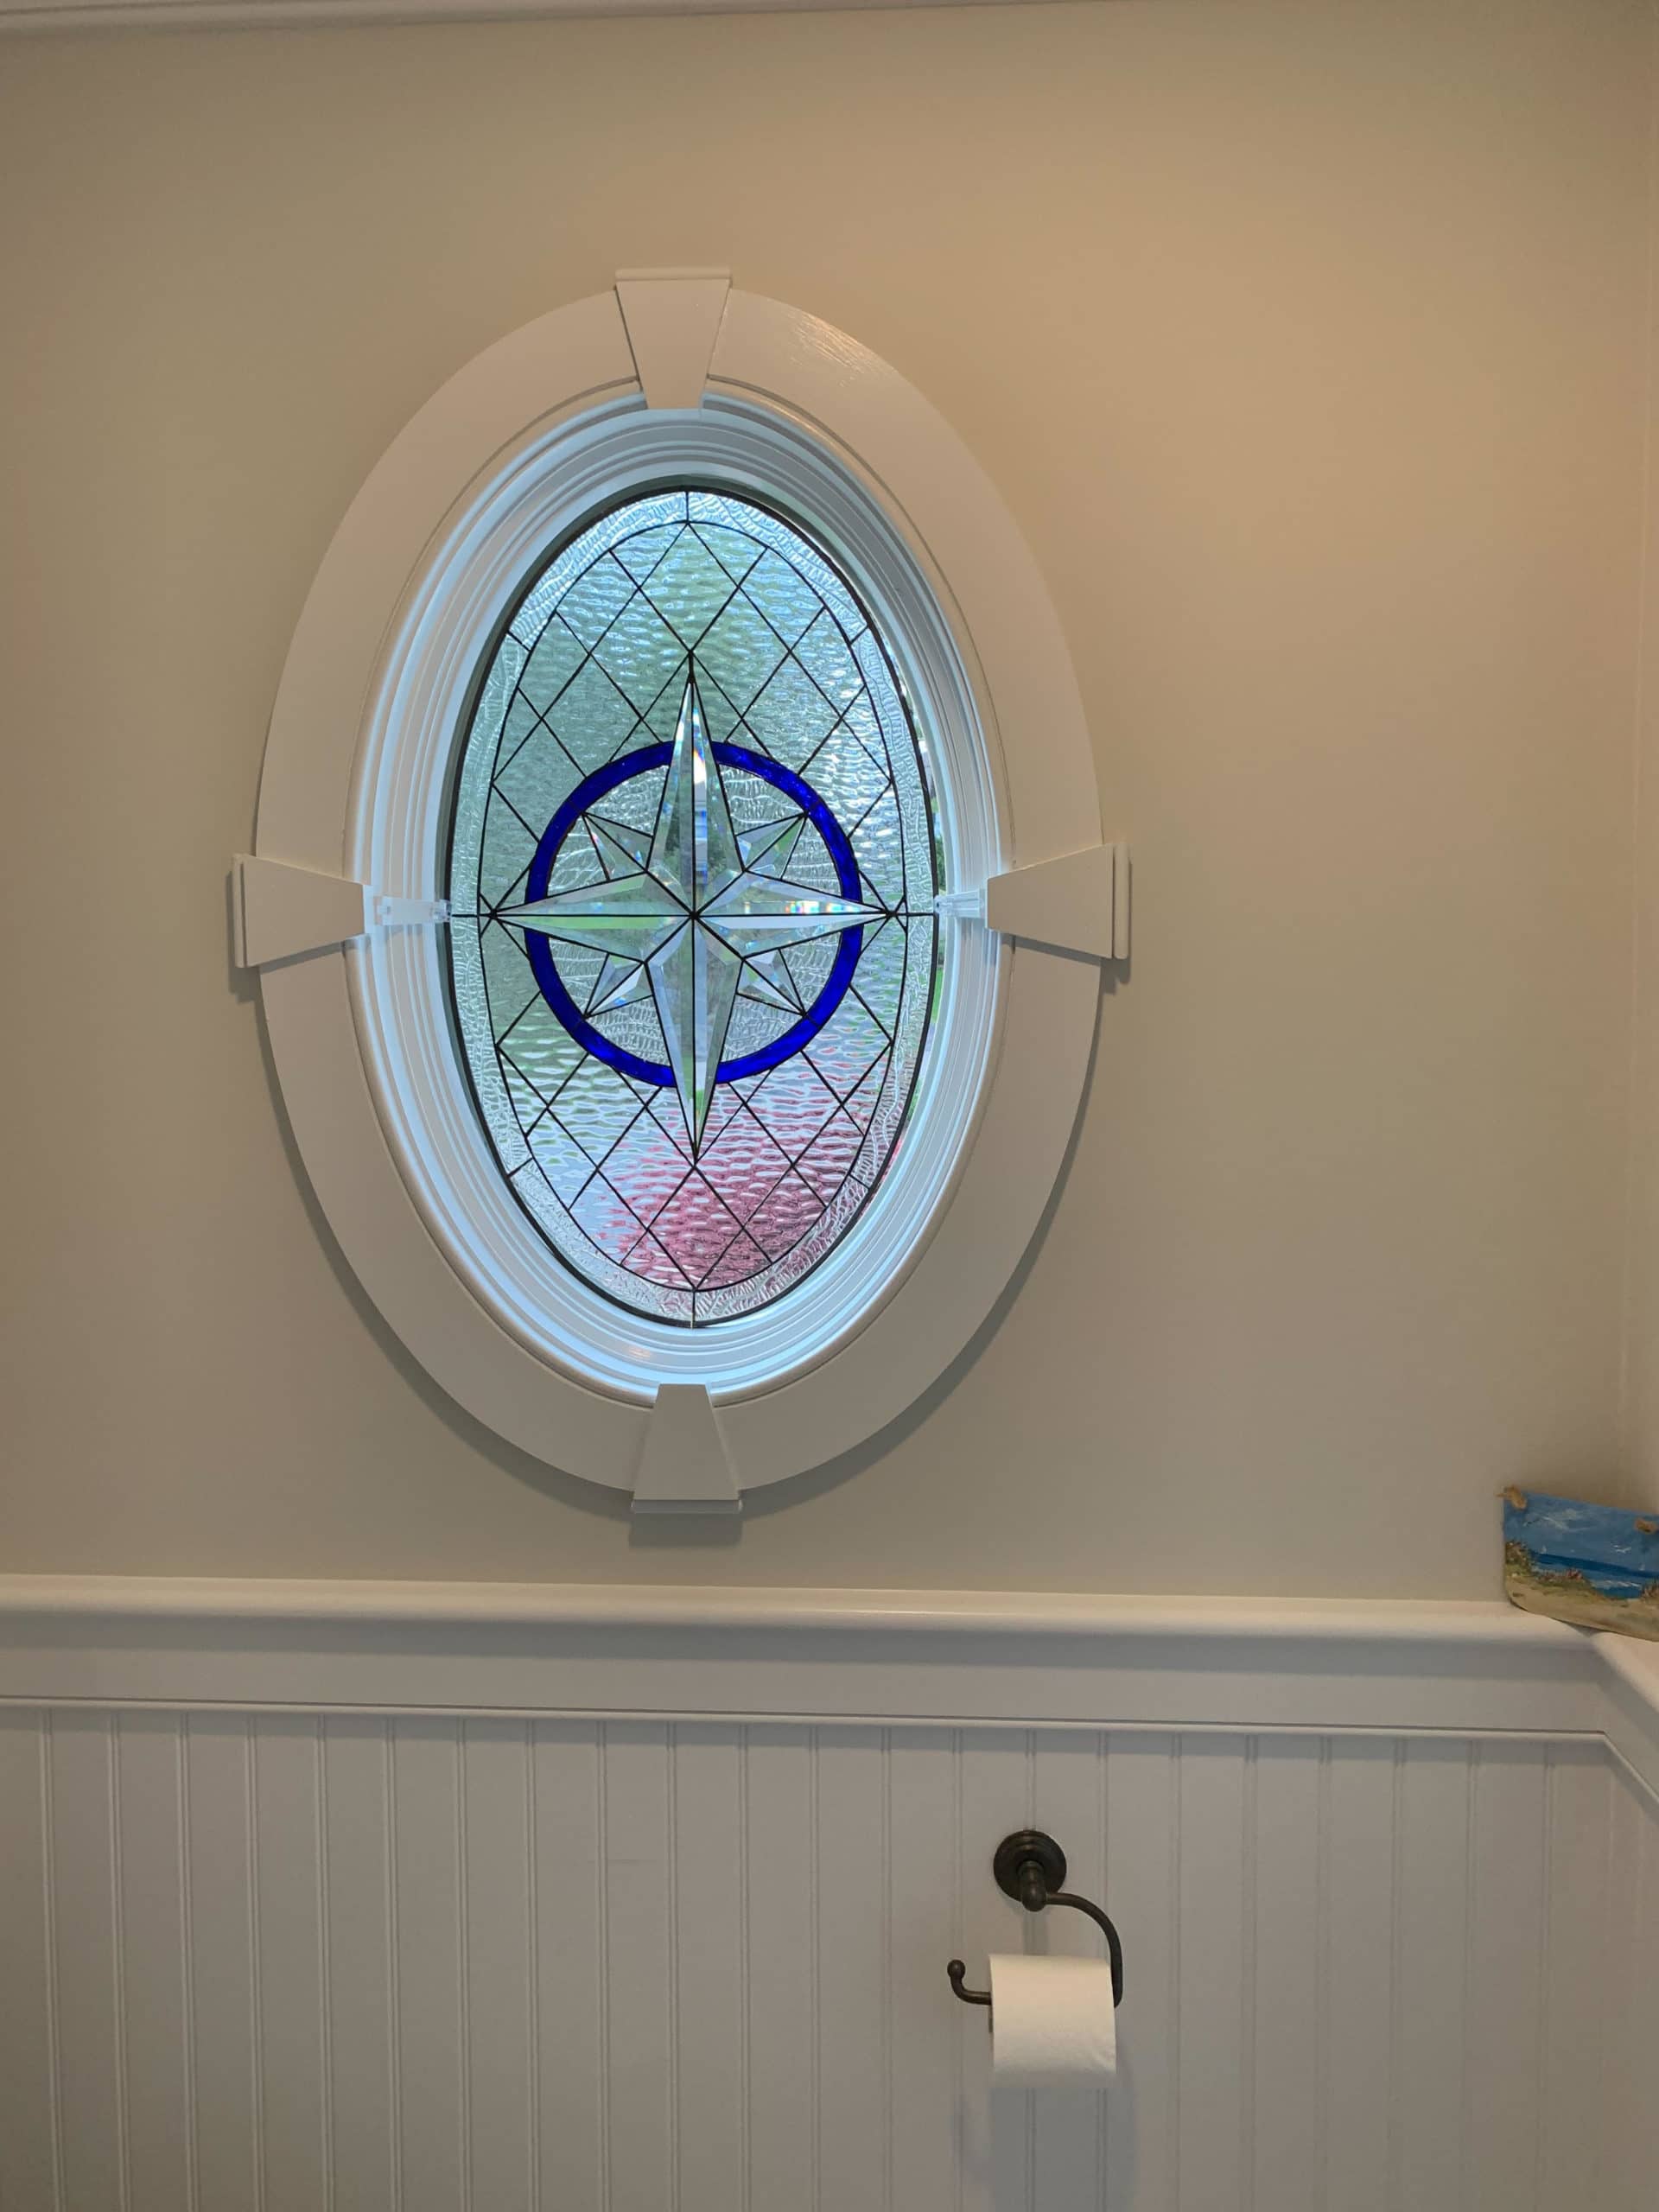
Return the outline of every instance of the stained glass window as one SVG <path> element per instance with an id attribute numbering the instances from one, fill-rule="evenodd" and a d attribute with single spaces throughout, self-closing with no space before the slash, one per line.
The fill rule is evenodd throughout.
<path id="1" fill-rule="evenodd" d="M 844 1237 L 895 1159 L 923 1064 L 938 979 L 937 828 L 924 751 L 887 645 L 836 562 L 795 523 L 732 494 L 693 486 L 625 499 L 558 550 L 523 594 L 483 670 L 462 741 L 452 817 L 449 888 L 454 1010 L 482 1122 L 511 1187 L 560 1258 L 609 1299 L 658 1321 L 701 1326 L 758 1311 L 798 1284 Z"/>

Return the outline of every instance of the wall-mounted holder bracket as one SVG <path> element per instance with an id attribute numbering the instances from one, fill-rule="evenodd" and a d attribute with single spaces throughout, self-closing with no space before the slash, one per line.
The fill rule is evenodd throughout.
<path id="1" fill-rule="evenodd" d="M 1127 843 L 1103 844 L 993 877 L 985 888 L 985 918 L 990 929 L 1056 949 L 1113 961 L 1125 961 L 1129 956 L 1131 866 Z"/>
<path id="2" fill-rule="evenodd" d="M 232 878 L 233 956 L 238 968 L 256 969 L 360 938 L 379 929 L 437 924 L 448 919 L 448 902 L 404 898 L 378 892 L 369 885 L 283 861 L 241 854 L 233 859 Z"/>
<path id="3" fill-rule="evenodd" d="M 1065 1853 L 1054 1839 L 1043 1831 L 1027 1830 L 1011 1833 L 998 1845 L 992 1861 L 994 1878 L 1001 1891 L 1033 1914 L 1054 1904 L 1078 1909 L 1101 1929 L 1108 1945 L 1114 2006 L 1122 2005 L 1123 1988 L 1123 1965 L 1121 1942 L 1114 1925 L 1103 1910 L 1088 1899 L 1064 1889 L 1068 1867 Z M 989 2008 L 992 2003 L 991 1992 L 971 1990 L 965 1986 L 966 1964 L 958 1958 L 948 1961 L 947 1976 L 954 1993 L 966 2004 Z"/>

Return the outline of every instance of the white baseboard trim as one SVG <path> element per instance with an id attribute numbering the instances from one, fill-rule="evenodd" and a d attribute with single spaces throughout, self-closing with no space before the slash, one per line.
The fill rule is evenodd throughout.
<path id="1" fill-rule="evenodd" d="M 1659 1649 L 1587 1633 L 1496 1603 L 1176 1599 L 961 1592 L 752 1590 L 621 1586 L 239 1580 L 0 1575 L 0 1701 L 34 1705 L 827 1722 L 1243 1732 L 1313 1731 L 1604 1740 L 1634 1773 L 1659 1791 Z"/>

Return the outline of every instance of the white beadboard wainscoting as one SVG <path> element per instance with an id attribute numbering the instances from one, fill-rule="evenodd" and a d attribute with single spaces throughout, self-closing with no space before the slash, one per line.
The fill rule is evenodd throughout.
<path id="1" fill-rule="evenodd" d="M 1490 1606 L 1153 1605 L 1119 1600 L 61 1584 L 14 1578 L 0 1583 L 0 2197 L 3 2212 L 429 2208 L 443 2212 L 1268 2212 L 1653 2206 L 1658 2184 L 1659 1654 Z M 994 1889 L 988 1859 L 1006 1830 L 1049 1826 L 1071 1854 L 1072 1884 L 1108 1904 L 1126 1949 L 1121 2077 L 1108 2096 L 990 2092 L 985 2017 L 956 2004 L 943 1968 L 958 1953 L 978 1980 L 987 1949 L 1098 1947 L 1080 1916 L 1027 1917 Z"/>

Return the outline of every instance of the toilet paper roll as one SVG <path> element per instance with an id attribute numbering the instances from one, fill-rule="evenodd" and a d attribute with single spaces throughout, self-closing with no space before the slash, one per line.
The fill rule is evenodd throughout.
<path id="1" fill-rule="evenodd" d="M 1116 2019 L 1109 1965 L 1103 1960 L 994 1954 L 988 1961 L 992 2006 L 993 2079 L 996 2083 L 1024 2088 L 1089 2083 L 1102 2087 L 1113 2079 L 1116 2065 Z"/>

